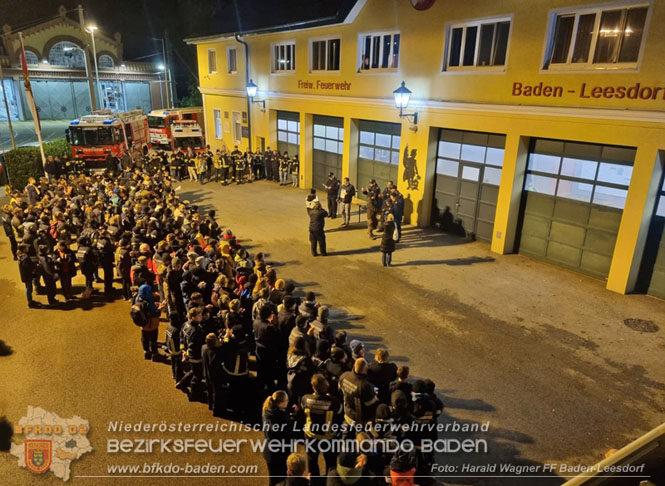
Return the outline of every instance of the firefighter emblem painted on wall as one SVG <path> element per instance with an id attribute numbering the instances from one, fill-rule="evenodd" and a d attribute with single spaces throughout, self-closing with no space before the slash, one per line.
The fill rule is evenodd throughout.
<path id="1" fill-rule="evenodd" d="M 51 465 L 52 457 L 52 440 L 25 440 L 25 461 L 27 469 L 33 473 L 40 474 L 48 471 Z"/>
<path id="2" fill-rule="evenodd" d="M 417 149 L 412 149 L 409 154 L 409 148 L 407 143 L 403 155 L 403 179 L 407 184 L 407 190 L 417 190 L 419 186 L 420 175 L 419 175 L 416 161 Z"/>
<path id="3" fill-rule="evenodd" d="M 428 9 L 434 4 L 435 0 L 410 0 L 410 2 L 413 8 L 417 10 L 426 10 Z"/>

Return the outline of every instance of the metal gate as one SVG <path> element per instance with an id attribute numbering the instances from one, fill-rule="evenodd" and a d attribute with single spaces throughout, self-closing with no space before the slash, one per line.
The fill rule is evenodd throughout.
<path id="1" fill-rule="evenodd" d="M 400 140 L 401 128 L 400 124 L 360 120 L 359 125 L 358 178 L 356 182 L 356 188 L 366 187 L 371 179 L 375 179 L 380 188 L 384 188 L 390 179 L 397 185 L 398 172 L 400 159 Z M 359 190 L 358 197 L 365 199 L 364 195 Z"/>
<path id="2" fill-rule="evenodd" d="M 321 188 L 321 184 L 326 182 L 329 173 L 333 172 L 337 178 L 341 180 L 342 176 L 342 160 L 344 131 L 343 124 L 343 118 L 314 115 L 313 120 L 313 187 Z"/>
<path id="3" fill-rule="evenodd" d="M 609 146 L 543 139 L 534 139 L 531 144 L 522 201 L 519 249 L 520 253 L 599 278 L 606 278 L 610 267 L 620 221 L 632 173 L 635 152 L 634 148 Z"/>
<path id="4" fill-rule="evenodd" d="M 280 155 L 286 151 L 292 157 L 299 153 L 300 135 L 300 122 L 299 113 L 295 112 L 281 111 L 277 111 L 277 137 L 278 139 L 277 148 Z"/>
<path id="5" fill-rule="evenodd" d="M 433 224 L 438 222 L 444 230 L 461 233 L 474 233 L 477 239 L 487 242 L 491 242 L 505 148 L 505 135 L 444 129 L 440 128 L 436 162 L 436 172 L 432 220 Z"/>

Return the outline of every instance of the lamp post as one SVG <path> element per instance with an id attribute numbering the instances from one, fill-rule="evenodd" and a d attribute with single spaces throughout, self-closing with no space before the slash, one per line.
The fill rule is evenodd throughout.
<path id="1" fill-rule="evenodd" d="M 396 107 L 399 108 L 399 118 L 405 118 L 408 120 L 412 119 L 412 123 L 416 126 L 418 121 L 418 112 L 408 113 L 403 112 L 408 106 L 409 101 L 412 93 L 405 85 L 405 81 L 402 81 L 400 87 L 393 92 Z"/>
<path id="2" fill-rule="evenodd" d="M 171 86 L 172 82 L 170 70 L 170 66 L 167 62 L 165 43 L 165 38 L 153 38 L 151 39 L 161 41 L 162 46 L 163 62 L 166 64 L 160 64 L 159 70 L 164 72 L 164 82 L 167 86 L 165 87 L 167 108 L 172 108 L 172 97 Z"/>
<path id="3" fill-rule="evenodd" d="M 161 64 L 157 66 L 157 67 L 160 72 L 164 72 L 164 80 L 163 84 L 160 78 L 160 95 L 161 105 L 164 106 L 164 97 L 163 90 L 168 88 L 164 86 L 166 83 L 166 78 L 165 65 Z M 167 105 L 168 105 L 168 90 L 167 92 Z M 166 106 L 167 110 L 170 107 Z"/>
<path id="4" fill-rule="evenodd" d="M 87 58 L 85 50 L 77 46 L 64 47 L 64 51 L 69 52 L 77 50 L 82 52 L 84 57 L 84 63 L 86 75 L 86 79 L 88 80 L 88 83 L 90 78 L 89 73 L 87 62 Z M 90 88 L 90 83 L 88 84 L 90 101 L 91 112 L 94 107 L 94 104 L 92 92 Z"/>
<path id="5" fill-rule="evenodd" d="M 91 35 L 92 41 L 93 51 L 93 55 L 95 70 L 97 87 L 97 91 L 99 96 L 100 101 L 102 101 L 104 97 L 103 96 L 100 84 L 99 83 L 99 78 L 98 65 L 96 53 L 95 34 L 96 29 L 97 31 L 97 26 L 93 25 L 89 25 L 86 30 Z M 106 104 L 104 101 L 103 106 L 104 104 L 104 108 Z"/>

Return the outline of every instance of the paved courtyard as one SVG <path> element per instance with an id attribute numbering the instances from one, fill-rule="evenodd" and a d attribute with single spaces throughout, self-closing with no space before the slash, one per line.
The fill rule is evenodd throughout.
<path id="1" fill-rule="evenodd" d="M 498 256 L 483 243 L 470 243 L 429 230 L 406 228 L 393 258 L 394 268 L 381 267 L 377 241 L 369 241 L 363 222 L 342 230 L 339 219 L 327 222 L 328 257 L 310 257 L 304 191 L 265 182 L 224 187 L 183 182 L 180 195 L 206 208 L 216 208 L 221 225 L 230 227 L 250 252 L 264 251 L 277 267 L 279 276 L 293 280 L 300 290 L 314 290 L 322 301 L 334 308 L 335 326 L 364 341 L 370 353 L 378 346 L 388 347 L 395 362 L 409 365 L 413 377 L 433 378 L 447 409 L 442 423 L 477 424 L 489 422 L 489 431 L 470 434 L 449 431 L 445 437 L 486 439 L 489 452 L 481 454 L 442 454 L 437 457 L 439 464 L 502 464 L 530 465 L 554 462 L 591 464 L 597 462 L 608 449 L 620 447 L 662 422 L 665 407 L 664 326 L 665 301 L 641 295 L 623 296 L 606 291 L 602 282 L 518 255 Z M 266 475 L 264 461 L 247 447 L 239 454 L 107 454 L 106 441 L 110 438 L 146 437 L 150 434 L 109 432 L 109 421 L 217 423 L 201 403 L 190 403 L 173 385 L 168 366 L 144 361 L 136 328 L 129 320 L 127 303 L 98 300 L 85 308 L 78 306 L 64 310 L 28 310 L 6 239 L 0 239 L 0 292 L 3 297 L 0 336 L 14 351 L 0 360 L 0 413 L 17 422 L 29 406 L 40 406 L 63 417 L 79 416 L 91 422 L 89 437 L 94 451 L 72 464 L 72 485 L 123 484 L 164 485 L 163 478 L 122 479 L 82 477 L 108 475 L 108 464 L 141 464 L 152 461 L 258 465 L 258 475 Z M 562 478 L 466 478 L 447 479 L 445 484 L 511 485 L 561 485 Z M 35 484 L 36 478 L 16 465 L 14 456 L 0 453 L 0 476 L 11 485 Z M 267 479 L 250 475 L 231 479 L 198 479 L 190 484 L 267 485 Z M 653 320 L 661 329 L 655 333 L 641 333 L 624 325 L 626 319 Z M 225 433 L 223 438 L 259 437 L 259 433 Z M 61 483 L 49 473 L 38 480 L 41 485 Z"/>

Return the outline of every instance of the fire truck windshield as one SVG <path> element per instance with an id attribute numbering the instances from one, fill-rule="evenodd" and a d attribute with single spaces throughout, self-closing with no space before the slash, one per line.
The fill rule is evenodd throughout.
<path id="1" fill-rule="evenodd" d="M 149 116 L 148 115 L 148 120 L 149 128 L 165 128 L 166 119 L 165 117 Z"/>
<path id="2" fill-rule="evenodd" d="M 195 149 L 200 149 L 204 148 L 203 141 L 202 137 L 175 137 L 174 142 L 175 150 L 191 148 L 197 150 Z"/>
<path id="3" fill-rule="evenodd" d="M 70 136 L 72 145 L 77 146 L 101 146 L 114 144 L 116 142 L 111 127 L 70 127 Z"/>

